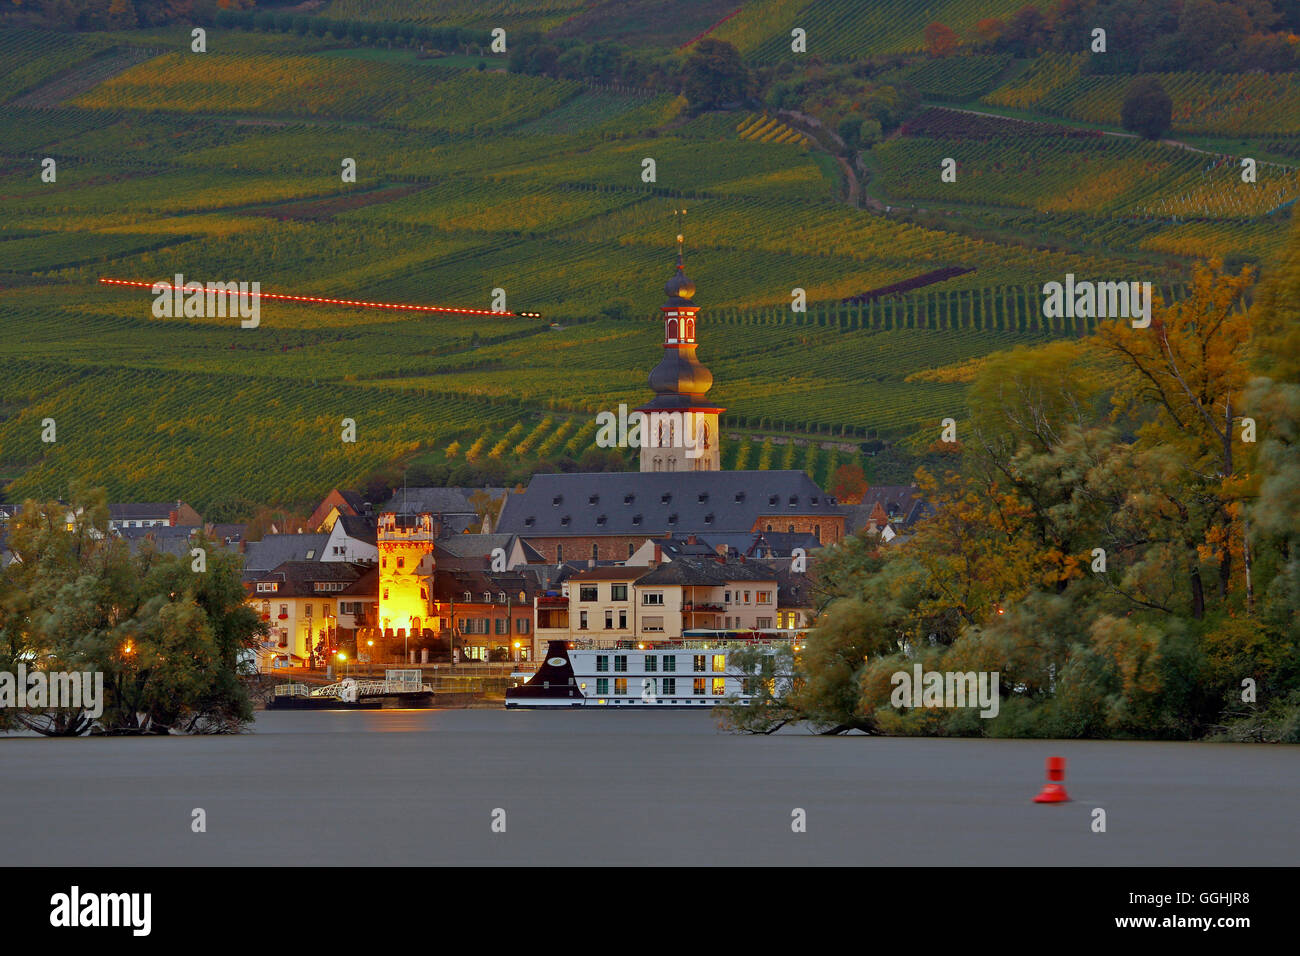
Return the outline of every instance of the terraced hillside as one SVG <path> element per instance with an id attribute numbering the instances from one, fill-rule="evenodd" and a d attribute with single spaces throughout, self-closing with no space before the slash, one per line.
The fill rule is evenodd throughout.
<path id="1" fill-rule="evenodd" d="M 594 413 L 643 400 L 662 337 L 657 319 L 683 207 L 686 259 L 702 308 L 700 357 L 716 375 L 712 397 L 727 408 L 728 467 L 803 467 L 823 482 L 843 463 L 873 467 L 863 443 L 901 442 L 944 417 L 966 414 L 962 376 L 926 374 L 1020 343 L 1088 333 L 1093 322 L 1044 322 L 1037 290 L 1062 276 L 1149 281 L 1176 297 L 1194 259 L 1214 255 L 1264 265 L 1282 239 L 1300 183 L 1295 74 L 1169 74 L 1178 142 L 1155 143 L 1115 134 L 1122 78 L 1084 75 L 1076 54 L 1023 57 L 975 48 L 972 38 L 981 19 L 1013 15 L 1025 2 L 757 2 L 726 4 L 636 3 L 618 27 L 610 4 L 544 0 L 412 4 L 396 0 L 333 0 L 299 19 L 259 21 L 257 29 L 208 28 L 206 53 L 192 53 L 187 27 L 69 33 L 1 26 L 0 151 L 0 479 L 5 497 L 63 494 L 71 478 L 93 477 L 119 499 L 182 496 L 198 506 L 242 501 L 293 504 L 412 461 L 517 471 L 594 452 Z M 417 29 L 498 28 L 558 45 L 621 40 L 651 59 L 679 62 L 706 36 L 734 43 L 759 84 L 789 56 L 791 29 L 805 29 L 828 64 L 882 55 L 872 81 L 907 84 L 926 102 L 857 151 L 835 145 L 833 129 L 756 99 L 701 113 L 657 72 L 638 85 L 513 72 L 477 39 L 438 53 Z M 264 300 L 256 329 L 225 318 L 155 316 L 149 289 L 101 285 L 104 276 L 150 283 L 179 275 L 194 281 L 257 281 L 266 293 L 498 311 L 479 316 Z M 926 26 L 941 20 L 964 45 L 947 57 L 927 54 Z M 1258 157 L 1258 182 L 1241 182 L 1242 157 Z M 944 159 L 956 160 L 956 182 L 939 177 Z M 344 418 L 355 422 L 356 442 L 341 440 Z"/>

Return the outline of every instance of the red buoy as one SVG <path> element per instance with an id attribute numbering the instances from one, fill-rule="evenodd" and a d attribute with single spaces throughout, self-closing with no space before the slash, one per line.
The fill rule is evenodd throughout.
<path id="1" fill-rule="evenodd" d="M 1046 773 L 1048 781 L 1034 799 L 1035 803 L 1050 803 L 1069 802 L 1070 798 L 1064 786 L 1065 770 L 1065 759 L 1061 757 L 1048 757 L 1046 763 Z"/>

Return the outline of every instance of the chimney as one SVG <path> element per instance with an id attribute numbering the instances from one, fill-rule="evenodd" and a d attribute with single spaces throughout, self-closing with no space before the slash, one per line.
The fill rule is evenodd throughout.
<path id="1" fill-rule="evenodd" d="M 662 547 L 658 544 L 654 544 L 653 565 L 658 566 L 662 561 Z"/>
<path id="2" fill-rule="evenodd" d="M 179 514 L 177 510 L 170 510 L 168 516 L 168 526 L 174 527 L 178 525 Z"/>
<path id="3" fill-rule="evenodd" d="M 719 553 L 715 558 L 716 562 L 720 565 L 726 565 L 726 558 L 723 554 Z"/>
<path id="4" fill-rule="evenodd" d="M 687 540 L 687 544 L 691 545 L 695 545 L 698 543 L 697 538 L 695 534 L 689 534 Z"/>
<path id="5" fill-rule="evenodd" d="M 246 553 L 246 546 L 247 542 L 241 538 L 239 542 L 239 553 Z"/>

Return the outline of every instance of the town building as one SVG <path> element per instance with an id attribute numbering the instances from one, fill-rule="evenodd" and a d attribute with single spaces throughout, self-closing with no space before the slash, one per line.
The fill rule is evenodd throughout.
<path id="1" fill-rule="evenodd" d="M 711 534 L 748 536 L 760 531 L 811 535 L 823 545 L 835 544 L 844 537 L 844 513 L 834 497 L 824 493 L 804 471 L 775 471 L 595 473 L 535 475 L 524 491 L 508 497 L 497 525 L 497 531 L 520 535 L 551 564 L 572 560 L 628 560 L 650 538 L 693 533 L 708 539 Z"/>
<path id="2" fill-rule="evenodd" d="M 324 664 L 329 650 L 337 644 L 338 610 L 337 603 L 342 593 L 369 569 L 366 565 L 343 562 L 324 562 L 316 560 L 290 560 L 282 563 L 271 571 L 259 573 L 245 582 L 247 600 L 270 630 L 269 654 L 285 658 L 292 666 L 318 666 Z"/>

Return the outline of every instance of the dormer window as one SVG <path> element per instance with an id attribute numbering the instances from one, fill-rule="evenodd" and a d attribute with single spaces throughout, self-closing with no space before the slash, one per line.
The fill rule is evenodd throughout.
<path id="1" fill-rule="evenodd" d="M 664 493 L 661 497 L 661 503 L 666 505 L 670 503 L 672 498 L 671 493 Z"/>
<path id="2" fill-rule="evenodd" d="M 589 496 L 588 501 L 589 505 L 596 505 L 599 501 L 599 495 L 593 494 Z"/>
<path id="3" fill-rule="evenodd" d="M 554 507 L 558 507 L 562 503 L 563 497 L 562 495 L 557 495 L 552 498 L 552 503 Z"/>
<path id="4" fill-rule="evenodd" d="M 560 522 L 561 526 L 568 526 L 570 522 L 570 516 L 566 515 L 561 518 Z"/>
<path id="5" fill-rule="evenodd" d="M 711 524 L 714 519 L 713 513 L 710 513 L 704 516 L 704 524 Z"/>
<path id="6" fill-rule="evenodd" d="M 700 503 L 707 503 L 709 496 L 707 492 L 699 493 L 697 500 Z"/>
<path id="7" fill-rule="evenodd" d="M 796 506 L 798 502 L 798 495 L 791 495 L 788 503 L 790 507 Z"/>
<path id="8" fill-rule="evenodd" d="M 607 521 L 606 515 L 602 514 L 596 517 L 596 524 L 599 526 L 603 526 Z"/>
<path id="9" fill-rule="evenodd" d="M 778 495 L 769 495 L 768 502 L 769 506 L 775 506 L 778 501 Z"/>
<path id="10" fill-rule="evenodd" d="M 499 603 L 505 603 L 507 599 L 504 590 L 499 593 L 498 599 Z"/>
<path id="11" fill-rule="evenodd" d="M 635 498 L 635 494 L 629 493 L 624 495 L 623 502 L 625 505 L 629 505 L 633 503 Z"/>
<path id="12" fill-rule="evenodd" d="M 530 527 L 534 525 L 535 521 L 535 517 L 530 515 L 525 518 L 524 523 L 526 527 Z"/>
<path id="13" fill-rule="evenodd" d="M 734 499 L 736 503 L 740 503 L 744 501 L 745 497 L 745 493 L 742 491 L 736 493 Z"/>
<path id="14" fill-rule="evenodd" d="M 678 520 L 678 516 L 675 512 L 669 515 L 667 520 L 669 524 L 676 524 Z"/>
<path id="15" fill-rule="evenodd" d="M 492 592 L 488 591 L 483 592 L 483 597 L 484 603 L 491 603 L 491 593 Z"/>
<path id="16" fill-rule="evenodd" d="M 816 505 L 820 502 L 818 496 L 811 496 L 810 499 L 812 505 Z"/>
<path id="17" fill-rule="evenodd" d="M 632 519 L 632 524 L 635 526 L 639 526 L 642 521 L 642 516 L 639 514 L 635 514 Z"/>

